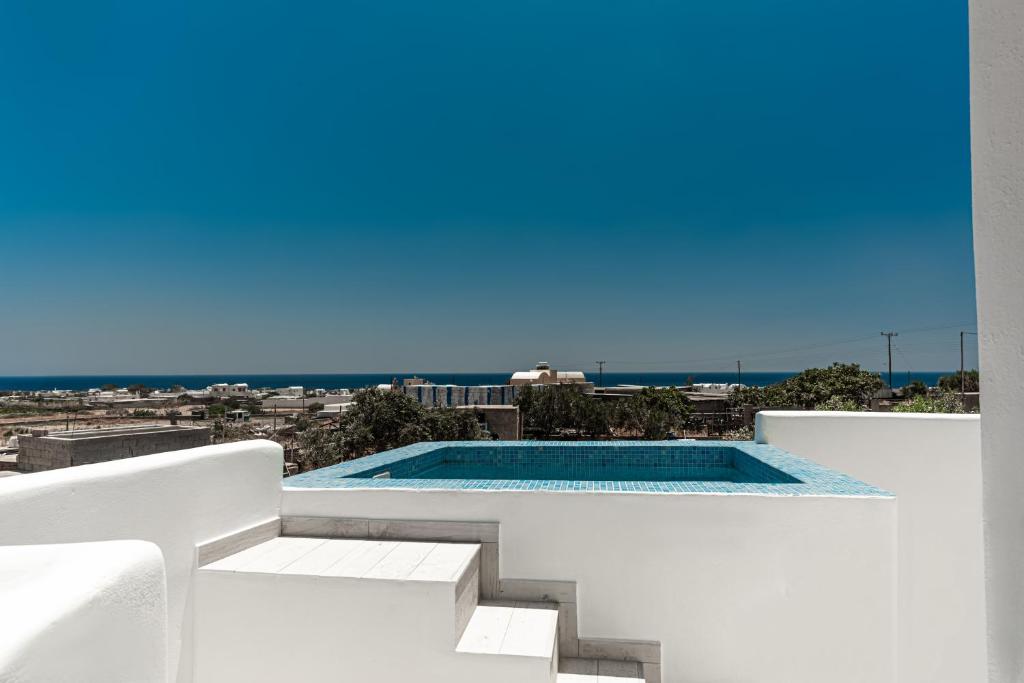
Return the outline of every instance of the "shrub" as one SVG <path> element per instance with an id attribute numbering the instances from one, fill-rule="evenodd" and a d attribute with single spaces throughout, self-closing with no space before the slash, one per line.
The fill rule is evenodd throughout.
<path id="1" fill-rule="evenodd" d="M 820 411 L 840 411 L 855 412 L 863 410 L 863 406 L 848 398 L 840 396 L 833 396 L 825 401 L 816 405 L 814 409 Z"/>
<path id="2" fill-rule="evenodd" d="M 892 412 L 905 413 L 965 413 L 966 411 L 959 395 L 953 392 L 946 391 L 935 397 L 920 395 L 896 405 L 892 408 Z"/>

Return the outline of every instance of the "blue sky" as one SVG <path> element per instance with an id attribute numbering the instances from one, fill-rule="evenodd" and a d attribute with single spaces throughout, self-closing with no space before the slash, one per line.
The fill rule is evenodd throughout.
<path id="1" fill-rule="evenodd" d="M 901 335 L 896 369 L 945 370 L 958 362 L 957 327 L 975 321 L 970 222 L 966 5 L 960 0 L 738 0 L 732 3 L 547 1 L 147 2 L 13 0 L 0 5 L 0 374 L 179 372 L 485 371 L 520 367 L 541 359 L 582 367 L 604 357 L 610 370 L 729 370 L 725 355 L 746 358 L 749 370 L 785 370 L 844 359 L 881 369 L 885 345 L 867 338 L 883 329 L 945 328 Z M 767 352 L 854 338 L 862 341 L 766 356 Z"/>

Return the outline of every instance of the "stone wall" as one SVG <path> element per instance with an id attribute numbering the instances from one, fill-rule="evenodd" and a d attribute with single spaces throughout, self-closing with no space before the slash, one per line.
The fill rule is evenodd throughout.
<path id="1" fill-rule="evenodd" d="M 208 445 L 210 440 L 210 429 L 203 427 L 171 426 L 150 425 L 145 427 L 88 430 L 76 432 L 65 432 L 43 436 L 22 435 L 19 439 L 18 470 L 24 472 L 35 472 L 120 459 L 169 451 L 179 450 Z"/>

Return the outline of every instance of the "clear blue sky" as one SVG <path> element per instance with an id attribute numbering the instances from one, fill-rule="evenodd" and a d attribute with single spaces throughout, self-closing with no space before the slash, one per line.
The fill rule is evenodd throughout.
<path id="1" fill-rule="evenodd" d="M 145 2 L 8 0 L 0 6 L 0 374 L 139 372 L 482 371 L 522 367 L 539 359 L 590 369 L 592 360 L 607 358 L 609 371 L 730 369 L 729 356 L 744 357 L 750 370 L 785 370 L 842 359 L 883 367 L 882 339 L 774 355 L 763 352 L 910 329 L 970 323 L 975 319 L 970 224 L 966 4 L 961 0 L 538 1 Z M 900 336 L 902 358 L 914 370 L 945 370 L 957 362 L 957 330 L 953 328 Z"/>

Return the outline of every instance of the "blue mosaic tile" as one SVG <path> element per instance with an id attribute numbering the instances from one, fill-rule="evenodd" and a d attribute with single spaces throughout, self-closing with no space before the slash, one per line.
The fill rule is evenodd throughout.
<path id="1" fill-rule="evenodd" d="M 735 441 L 605 441 L 595 442 L 507 441 L 419 443 L 297 475 L 283 480 L 288 488 L 385 488 L 462 490 L 683 493 L 736 494 L 782 496 L 892 496 L 888 492 L 769 445 Z M 373 478 L 386 473 L 389 478 Z"/>

